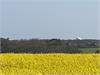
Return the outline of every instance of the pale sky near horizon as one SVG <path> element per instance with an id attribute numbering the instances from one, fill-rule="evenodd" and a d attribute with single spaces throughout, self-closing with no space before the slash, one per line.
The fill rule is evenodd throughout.
<path id="1" fill-rule="evenodd" d="M 100 15 L 98 15 L 98 9 L 100 6 L 98 8 L 98 1 L 96 0 L 2 0 L 1 3 L 2 4 L 0 10 L 1 10 L 0 15 L 1 18 L 0 19 L 1 22 L 0 23 L 1 28 L 0 36 L 4 37 L 15 38 L 52 38 L 70 39 L 75 38 L 80 36 L 81 37 L 87 39 L 85 38 L 92 39 L 99 38 L 99 29 L 98 29 L 100 22 L 98 22 L 98 17 L 99 19 Z"/>

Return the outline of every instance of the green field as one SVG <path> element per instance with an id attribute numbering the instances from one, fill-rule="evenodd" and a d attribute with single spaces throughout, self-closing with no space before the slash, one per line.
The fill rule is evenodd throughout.
<path id="1" fill-rule="evenodd" d="M 12 54 L 0 54 L 0 75 L 100 75 L 100 64 L 99 60 L 100 54 L 62 54 L 64 53 L 60 54 L 61 53 L 57 54 L 14 54 L 10 53 Z"/>
<path id="2" fill-rule="evenodd" d="M 79 50 L 80 50 L 84 53 L 94 53 L 98 50 L 100 50 L 100 48 L 79 48 Z"/>

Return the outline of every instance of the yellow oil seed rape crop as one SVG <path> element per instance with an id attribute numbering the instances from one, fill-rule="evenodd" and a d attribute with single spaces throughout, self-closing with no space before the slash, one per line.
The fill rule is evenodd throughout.
<path id="1" fill-rule="evenodd" d="M 0 75 L 45 75 L 49 74 L 62 75 L 100 75 L 100 54 L 66 54 L 60 53 L 58 54 L 0 54 Z"/>

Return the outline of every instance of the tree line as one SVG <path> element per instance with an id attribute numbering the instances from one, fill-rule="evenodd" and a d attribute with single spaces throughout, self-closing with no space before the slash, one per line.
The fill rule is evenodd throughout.
<path id="1" fill-rule="evenodd" d="M 0 38 L 0 44 L 1 44 L 0 48 L 0 52 L 3 53 L 82 53 L 82 50 L 78 49 L 81 48 L 99 48 L 99 44 L 100 40 L 93 39 L 89 39 L 77 40 L 79 39 L 72 40 L 68 40 L 54 39 L 56 38 L 52 39 L 28 39 L 30 40 L 25 39 L 15 40 L 11 40 L 8 38 Z M 99 53 L 99 51 L 95 51 L 98 53 Z"/>

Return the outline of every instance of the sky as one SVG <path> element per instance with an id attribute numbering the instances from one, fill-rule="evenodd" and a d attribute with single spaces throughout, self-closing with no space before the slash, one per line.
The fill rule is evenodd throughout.
<path id="1" fill-rule="evenodd" d="M 99 4 L 100 2 L 96 0 L 0 0 L 1 7 L 0 10 L 1 10 L 0 15 L 0 36 L 3 37 L 8 37 L 13 39 L 14 38 L 20 39 L 21 38 L 27 39 L 34 38 L 46 38 L 44 39 L 53 38 L 70 39 L 77 38 L 75 37 L 80 37 L 86 39 L 93 39 L 98 38 L 100 37 L 99 31 L 100 33 L 99 28 L 100 23 L 99 20 L 100 17 L 99 12 L 100 12 L 99 9 L 100 8 Z"/>

